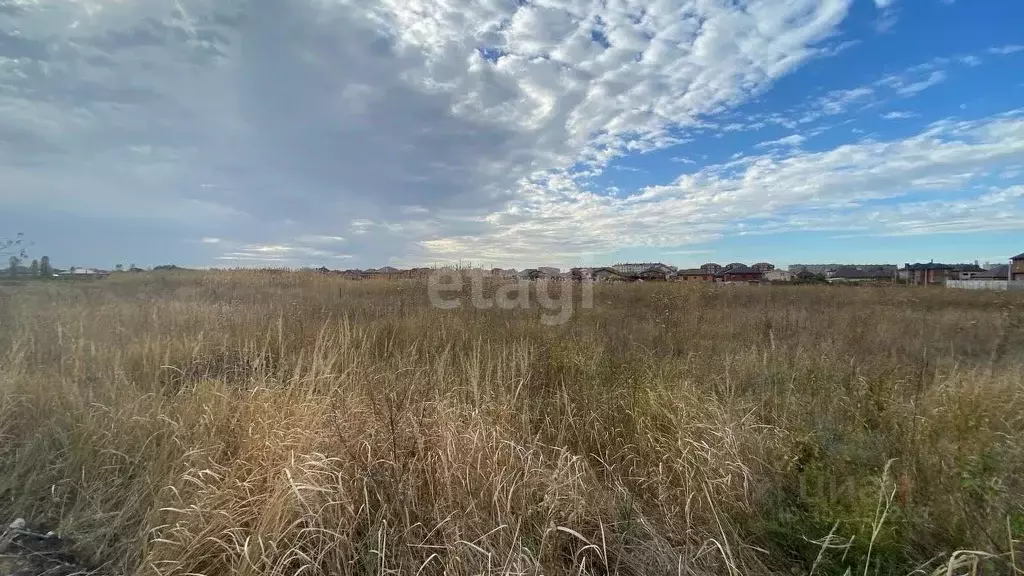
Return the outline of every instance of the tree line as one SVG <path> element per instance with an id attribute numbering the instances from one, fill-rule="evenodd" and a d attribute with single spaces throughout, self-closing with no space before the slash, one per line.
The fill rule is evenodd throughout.
<path id="1" fill-rule="evenodd" d="M 0 255 L 9 254 L 7 274 L 12 277 L 23 275 L 23 268 L 22 264 L 28 257 L 27 247 L 31 244 L 25 240 L 23 233 L 18 233 L 15 237 L 0 240 Z M 32 277 L 52 277 L 54 272 L 49 256 L 43 256 L 39 259 L 33 259 L 24 273 Z"/>

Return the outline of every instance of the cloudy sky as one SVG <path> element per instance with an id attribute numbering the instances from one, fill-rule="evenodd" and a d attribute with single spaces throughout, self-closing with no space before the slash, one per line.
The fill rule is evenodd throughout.
<path id="1" fill-rule="evenodd" d="M 22 232 L 58 266 L 173 263 L 195 266 L 327 265 L 332 268 L 421 265 L 456 260 L 492 266 L 572 265 L 656 259 L 684 267 L 707 261 L 829 261 L 1002 260 L 1024 249 L 1024 3 L 1019 0 L 122 0 L 0 0 L 0 237 Z"/>

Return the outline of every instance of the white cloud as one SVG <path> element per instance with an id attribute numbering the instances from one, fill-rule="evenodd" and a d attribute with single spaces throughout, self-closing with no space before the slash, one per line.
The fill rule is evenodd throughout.
<path id="1" fill-rule="evenodd" d="M 891 87 L 901 96 L 912 96 L 929 88 L 939 84 L 946 80 L 948 76 L 943 70 L 934 70 L 926 77 L 920 80 L 912 82 L 907 80 L 905 77 L 890 76 L 882 80 L 881 82 Z"/>
<path id="2" fill-rule="evenodd" d="M 999 47 L 993 47 L 988 49 L 988 53 L 999 55 L 1007 55 L 1016 53 L 1024 50 L 1024 46 L 1020 45 L 1006 45 Z"/>
<path id="3" fill-rule="evenodd" d="M 315 260 L 343 260 L 353 258 L 351 254 L 339 253 L 299 244 L 289 245 L 240 244 L 216 257 L 217 260 L 252 262 L 277 263 L 283 265 L 297 265 L 304 261 Z"/>
<path id="4" fill-rule="evenodd" d="M 448 215 L 429 226 L 474 231 L 484 215 L 516 200 L 523 183 L 549 171 L 562 172 L 582 162 L 599 169 L 618 156 L 661 148 L 680 142 L 675 130 L 740 104 L 823 52 L 853 0 L 808 0 L 740 5 L 680 0 L 624 0 L 612 3 L 566 0 L 528 3 L 461 0 L 290 2 L 215 2 L 208 0 L 109 2 L 43 0 L 20 6 L 13 19 L 21 34 L 0 48 L 6 58 L 0 69 L 0 178 L 34 192 L 15 200 L 22 209 L 61 205 L 66 212 L 161 220 L 175 216 L 187 228 L 199 217 L 228 236 L 265 240 L 299 238 L 291 223 L 363 241 L 350 246 L 371 259 L 413 248 L 406 229 L 346 229 L 346 221 L 394 222 L 401 205 Z"/>
<path id="5" fill-rule="evenodd" d="M 800 115 L 796 122 L 800 124 L 808 124 L 827 116 L 835 116 L 845 113 L 855 106 L 866 106 L 872 102 L 875 94 L 874 88 L 867 86 L 856 87 L 858 88 L 834 90 L 812 101 Z M 795 127 L 794 123 L 786 127 Z"/>
<path id="6" fill-rule="evenodd" d="M 884 33 L 892 29 L 895 25 L 898 18 L 897 14 L 898 10 L 894 8 L 895 0 L 874 0 L 875 6 L 881 13 L 874 25 L 877 32 Z"/>
<path id="7" fill-rule="evenodd" d="M 677 250 L 667 250 L 661 251 L 662 254 L 671 255 L 694 255 L 711 254 L 715 252 L 712 250 L 694 250 L 681 249 Z"/>
<path id="8" fill-rule="evenodd" d="M 888 32 L 894 28 L 898 20 L 897 16 L 895 11 L 888 11 L 883 13 L 875 23 L 875 30 L 879 33 L 884 33 Z"/>
<path id="9" fill-rule="evenodd" d="M 0 212 L 52 210 L 118 222 L 161 223 L 195 239 L 216 229 L 221 260 L 286 263 L 358 257 L 361 264 L 378 265 L 390 257 L 412 263 L 451 256 L 503 262 L 563 258 L 625 246 L 679 246 L 727 234 L 738 220 L 901 193 L 901 186 L 920 181 L 928 189 L 959 174 L 981 173 L 1008 153 L 1019 154 L 1016 117 L 971 125 L 941 124 L 906 142 L 865 142 L 816 153 L 795 149 L 821 127 L 806 124 L 875 104 L 893 92 L 909 97 L 946 79 L 939 69 L 916 70 L 867 86 L 829 92 L 794 113 L 737 122 L 720 119 L 808 61 L 854 45 L 836 36 L 853 0 L 801 0 L 737 3 L 672 0 L 538 0 L 530 3 L 498 0 L 338 0 L 330 2 L 256 2 L 199 0 L 115 2 L 41 0 L 20 5 L 10 19 L 19 34 L 4 34 L 0 49 Z M 611 196 L 591 191 L 583 174 L 597 176 L 614 158 L 680 144 L 692 128 L 719 134 L 778 124 L 795 133 L 770 145 L 771 153 L 695 170 L 666 185 Z M 896 2 L 875 0 L 879 10 L 894 11 Z"/>
<path id="10" fill-rule="evenodd" d="M 769 148 L 782 146 L 791 147 L 798 147 L 806 141 L 806 137 L 799 134 L 794 134 L 789 136 L 784 137 L 774 140 L 762 142 L 755 145 L 756 148 Z"/>
<path id="11" fill-rule="evenodd" d="M 347 240 L 344 237 L 332 235 L 304 235 L 299 238 L 300 242 L 312 244 L 330 244 L 343 243 Z"/>
<path id="12" fill-rule="evenodd" d="M 221 242 L 221 239 L 214 237 L 204 237 L 201 241 L 206 244 L 217 244 Z"/>
<path id="13" fill-rule="evenodd" d="M 868 84 L 851 88 L 833 90 L 783 111 L 750 115 L 745 124 L 734 124 L 734 130 L 750 130 L 772 124 L 794 130 L 823 119 L 882 105 L 896 97 L 903 98 L 913 97 L 925 89 L 938 85 L 947 79 L 947 73 L 943 68 L 957 62 L 970 66 L 981 59 L 975 55 L 966 55 L 955 58 L 935 57 L 897 73 L 886 75 Z M 815 128 L 821 132 L 831 127 L 827 126 Z"/>
<path id="14" fill-rule="evenodd" d="M 912 118 L 917 117 L 916 113 L 908 111 L 900 111 L 896 110 L 881 114 L 881 118 L 889 120 L 904 119 L 908 119 Z"/>
<path id="15" fill-rule="evenodd" d="M 539 182 L 524 190 L 524 198 L 489 220 L 490 228 L 481 234 L 447 237 L 424 241 L 424 246 L 438 258 L 465 257 L 483 261 L 510 262 L 545 256 L 551 261 L 570 263 L 576 254 L 609 252 L 620 247 L 669 247 L 710 241 L 735 231 L 737 223 L 747 221 L 746 232 L 754 234 L 798 230 L 857 230 L 864 233 L 898 233 L 965 230 L 988 217 L 997 229 L 1010 229 L 1024 217 L 1024 206 L 1013 202 L 1018 196 L 971 193 L 970 184 L 1024 158 L 1024 120 L 1018 112 L 981 121 L 959 122 L 951 120 L 934 123 L 913 138 L 891 141 L 867 141 L 818 152 L 795 151 L 781 158 L 771 156 L 749 157 L 684 175 L 671 184 L 651 187 L 628 197 L 610 197 L 591 193 L 562 178 Z M 939 197 L 955 194 L 959 199 L 898 203 L 899 198 L 912 193 L 932 193 Z M 976 218 L 965 215 L 971 207 L 986 207 Z M 875 202 L 885 199 L 887 208 L 877 207 Z M 947 214 L 956 222 L 943 223 Z"/>

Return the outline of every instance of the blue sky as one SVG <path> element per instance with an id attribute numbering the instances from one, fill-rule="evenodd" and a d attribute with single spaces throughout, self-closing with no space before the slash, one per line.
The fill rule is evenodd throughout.
<path id="1" fill-rule="evenodd" d="M 0 0 L 0 237 L 22 232 L 58 266 L 154 265 L 171 262 L 191 266 L 413 266 L 457 260 L 491 266 L 579 265 L 643 259 L 687 266 L 713 261 L 901 263 L 922 260 L 1001 262 L 1024 249 L 1024 4 L 1013 0 L 776 0 L 727 2 L 712 0 L 360 0 L 316 1 Z"/>

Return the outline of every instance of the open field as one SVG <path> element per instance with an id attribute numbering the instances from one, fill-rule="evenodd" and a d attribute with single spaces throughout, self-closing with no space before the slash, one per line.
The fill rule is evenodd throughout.
<path id="1" fill-rule="evenodd" d="M 719 287 L 657 283 L 597 286 L 592 309 L 576 309 L 568 323 L 542 325 L 541 311 L 430 307 L 424 284 L 351 282 L 320 276 L 237 272 L 125 275 L 98 282 L 0 287 L 0 521 L 22 516 L 74 540 L 81 558 L 110 572 L 171 575 L 342 574 L 730 574 L 1012 574 L 1024 571 L 1024 295 L 936 289 L 819 287 Z"/>

